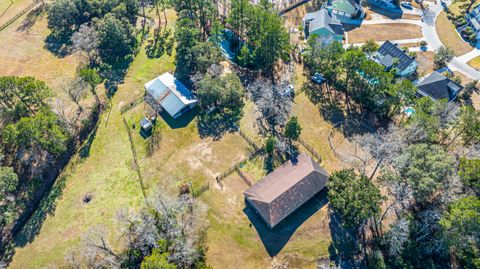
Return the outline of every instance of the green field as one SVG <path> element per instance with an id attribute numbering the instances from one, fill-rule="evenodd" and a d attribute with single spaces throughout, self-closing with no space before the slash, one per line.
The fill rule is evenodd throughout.
<path id="1" fill-rule="evenodd" d="M 113 98 L 111 108 L 102 115 L 98 129 L 87 150 L 81 150 L 82 156 L 75 156 L 57 182 L 53 191 L 29 224 L 16 239 L 17 245 L 10 268 L 28 268 L 61 267 L 69 250 L 80 246 L 82 236 L 91 226 L 102 225 L 109 230 L 112 241 L 119 247 L 118 234 L 120 225 L 114 220 L 118 210 L 125 208 L 133 211 L 144 205 L 144 199 L 133 163 L 133 157 L 127 132 L 123 123 L 124 118 L 132 130 L 132 136 L 147 194 L 158 188 L 176 195 L 178 181 L 192 181 L 194 189 L 208 182 L 211 188 L 199 200 L 208 207 L 207 262 L 215 268 L 235 267 L 240 268 L 264 268 L 287 259 L 291 268 L 314 268 L 316 258 L 328 256 L 328 248 L 331 239 L 327 209 L 323 200 L 321 210 L 312 211 L 308 218 L 299 223 L 295 230 L 282 234 L 283 246 L 273 260 L 261 239 L 265 236 L 252 225 L 244 210 L 243 192 L 248 186 L 235 174 L 226 178 L 222 186 L 216 184 L 215 177 L 246 156 L 252 149 L 238 133 L 226 134 L 219 140 L 199 136 L 195 115 L 191 113 L 177 122 L 168 117 L 160 117 L 157 124 L 160 131 L 160 141 L 154 152 L 149 149 L 149 141 L 139 136 L 138 121 L 152 111 L 144 102 L 122 115 L 120 109 L 143 95 L 145 83 L 166 71 L 173 72 L 175 68 L 173 55 L 165 55 L 157 59 L 149 59 L 142 48 L 131 65 L 126 77 Z M 58 76 L 73 76 L 77 61 L 74 55 L 59 59 L 43 48 L 43 40 L 48 33 L 45 17 L 41 17 L 27 32 L 17 32 L 14 24 L 0 35 L 0 44 L 17 53 L 12 55 L 4 51 L 0 53 L 0 61 L 11 63 L 0 67 L 0 75 L 32 75 L 44 80 L 50 85 L 54 85 Z M 332 128 L 331 124 L 323 119 L 319 110 L 304 94 L 297 94 L 292 112 L 298 116 L 303 127 L 302 138 L 310 143 L 322 155 L 324 167 L 330 172 L 345 165 L 330 151 L 327 138 Z M 263 143 L 256 126 L 256 113 L 253 103 L 247 101 L 240 125 L 242 130 L 258 144 Z M 258 158 L 241 168 L 254 183 L 265 175 L 262 158 Z M 305 78 L 298 69 L 294 87 L 300 89 Z M 175 22 L 175 13 L 169 10 L 169 23 Z M 82 201 L 87 194 L 94 198 L 88 203 Z M 54 89 L 58 96 L 62 96 L 61 89 Z"/>

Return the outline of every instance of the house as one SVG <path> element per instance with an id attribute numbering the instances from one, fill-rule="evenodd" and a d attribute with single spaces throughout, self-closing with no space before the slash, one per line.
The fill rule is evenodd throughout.
<path id="1" fill-rule="evenodd" d="M 466 19 L 467 21 L 467 25 L 471 27 L 474 32 L 477 36 L 477 40 L 479 40 L 480 38 L 480 5 L 477 6 L 471 10 L 471 12 L 467 14 Z"/>
<path id="2" fill-rule="evenodd" d="M 433 101 L 444 99 L 446 99 L 450 102 L 454 100 L 458 95 L 463 88 L 462 86 L 454 82 L 448 78 L 436 71 L 435 71 L 417 83 L 417 95 L 421 97 L 421 96 L 425 96 L 430 97 Z"/>
<path id="3" fill-rule="evenodd" d="M 320 191 L 325 188 L 329 177 L 328 173 L 322 168 L 306 154 L 300 154 L 296 162 L 289 161 L 276 169 L 244 192 L 245 199 L 262 218 L 269 228 L 273 228 L 315 195 Z"/>
<path id="4" fill-rule="evenodd" d="M 145 91 L 146 89 L 145 98 L 146 102 L 152 106 L 155 110 L 160 111 L 164 110 L 174 118 L 176 118 L 193 108 L 197 104 L 197 100 L 193 94 L 179 81 L 171 74 L 167 72 L 145 84 Z"/>
<path id="5" fill-rule="evenodd" d="M 368 3 L 373 6 L 376 7 L 389 10 L 400 10 L 398 5 L 398 1 L 394 0 L 367 0 Z"/>
<path id="6" fill-rule="evenodd" d="M 342 25 L 328 10 L 324 9 L 320 9 L 320 10 L 312 13 L 308 13 L 304 16 L 303 21 L 303 27 L 305 35 L 305 39 L 312 35 L 316 35 L 321 38 L 332 39 L 341 42 L 344 36 L 344 30 Z"/>
<path id="7" fill-rule="evenodd" d="M 356 0 L 329 0 L 326 8 L 335 16 L 342 22 L 348 22 L 349 19 L 363 18 L 365 14 L 364 10 Z"/>
<path id="8" fill-rule="evenodd" d="M 374 57 L 375 61 L 385 66 L 385 69 L 388 70 L 395 68 L 397 75 L 403 77 L 408 76 L 415 72 L 418 64 L 414 58 L 409 56 L 406 52 L 401 49 L 396 45 L 387 40 L 387 41 L 383 43 Z"/>

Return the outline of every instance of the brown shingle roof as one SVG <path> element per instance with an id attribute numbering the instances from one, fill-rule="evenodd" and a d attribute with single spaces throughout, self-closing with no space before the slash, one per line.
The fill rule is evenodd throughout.
<path id="1" fill-rule="evenodd" d="M 252 186 L 244 192 L 245 198 L 256 210 L 268 225 L 271 229 L 325 187 L 328 179 L 328 173 L 323 169 L 306 154 L 300 154 L 295 165 L 290 161 L 284 164 Z"/>

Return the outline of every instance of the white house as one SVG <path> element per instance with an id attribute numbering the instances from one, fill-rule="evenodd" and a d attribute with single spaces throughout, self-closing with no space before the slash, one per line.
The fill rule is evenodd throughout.
<path id="1" fill-rule="evenodd" d="M 386 67 L 386 70 L 395 69 L 398 76 L 405 77 L 413 74 L 416 70 L 418 64 L 414 58 L 410 56 L 396 45 L 387 40 L 382 45 L 378 50 L 377 54 L 375 55 L 374 60 Z"/>
<path id="2" fill-rule="evenodd" d="M 145 84 L 145 101 L 158 111 L 164 110 L 174 118 L 176 118 L 193 108 L 197 104 L 197 100 L 193 94 L 179 81 L 171 74 L 167 72 Z"/>

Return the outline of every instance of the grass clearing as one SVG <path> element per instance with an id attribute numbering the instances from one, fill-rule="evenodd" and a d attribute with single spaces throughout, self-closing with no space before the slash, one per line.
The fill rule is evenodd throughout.
<path id="1" fill-rule="evenodd" d="M 25 8 L 33 2 L 30 0 L 0 0 L 0 25 L 2 25 L 8 21 L 10 19 L 20 12 Z M 18 19 L 21 20 L 22 18 Z"/>
<path id="2" fill-rule="evenodd" d="M 436 30 L 441 41 L 444 45 L 454 51 L 455 56 L 459 56 L 464 54 L 474 49 L 460 37 L 455 28 L 453 24 L 447 17 L 446 13 L 443 10 L 438 16 L 436 22 Z"/>
<path id="3" fill-rule="evenodd" d="M 384 24 L 362 25 L 358 28 L 353 27 L 346 27 L 348 38 L 348 43 L 363 43 L 371 39 L 375 41 L 398 40 L 403 39 L 407 39 L 418 38 L 422 37 L 421 27 L 417 25 L 411 24 L 391 23 L 393 24 Z"/>

